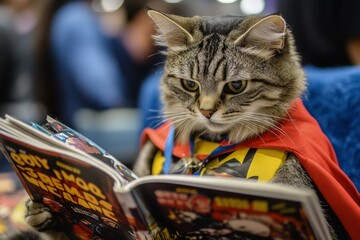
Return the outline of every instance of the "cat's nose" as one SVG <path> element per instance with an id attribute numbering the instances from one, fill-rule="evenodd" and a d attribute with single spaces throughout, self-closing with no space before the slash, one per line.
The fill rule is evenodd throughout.
<path id="1" fill-rule="evenodd" d="M 213 114 L 214 114 L 215 110 L 209 109 L 200 109 L 200 111 L 206 118 L 210 119 Z"/>

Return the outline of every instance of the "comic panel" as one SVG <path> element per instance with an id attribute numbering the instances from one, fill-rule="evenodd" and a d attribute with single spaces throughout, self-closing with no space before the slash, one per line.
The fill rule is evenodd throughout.
<path id="1" fill-rule="evenodd" d="M 305 214 L 304 210 L 299 202 L 250 195 L 203 188 L 184 186 L 166 183 L 157 183 L 144 186 L 138 186 L 136 190 L 139 195 L 146 193 L 145 199 L 153 216 L 158 223 L 160 227 L 167 228 L 172 235 L 172 239 L 223 239 L 221 240 L 233 239 L 315 239 L 314 233 Z"/>

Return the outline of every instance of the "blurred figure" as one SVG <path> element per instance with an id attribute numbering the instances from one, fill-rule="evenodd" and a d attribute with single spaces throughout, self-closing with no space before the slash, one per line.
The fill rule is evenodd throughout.
<path id="1" fill-rule="evenodd" d="M 0 89 L 1 93 L 0 98 L 0 113 L 2 117 L 6 113 L 16 116 L 25 120 L 31 120 L 36 121 L 42 118 L 44 111 L 43 105 L 35 101 L 35 82 L 33 76 L 33 46 L 35 30 L 38 20 L 38 10 L 40 2 L 36 0 L 4 0 L 0 6 L 0 68 Z"/>
<path id="2" fill-rule="evenodd" d="M 44 108 L 40 103 L 35 101 L 35 84 L 32 70 L 34 33 L 37 23 L 37 15 L 39 3 L 37 0 L 6 0 L 0 2 L 0 116 L 3 117 L 6 113 L 20 118 L 24 120 L 37 121 L 44 115 Z M 0 159 L 0 175 L 4 177 L 1 172 L 12 172 L 11 166 L 1 153 Z M 10 173 L 15 182 L 17 178 Z"/>
<path id="3" fill-rule="evenodd" d="M 135 0 L 126 0 L 123 5 L 125 13 L 125 23 L 119 34 L 118 38 L 114 38 L 117 60 L 124 76 L 124 88 L 126 89 L 125 96 L 126 107 L 138 107 L 138 101 L 140 88 L 145 79 L 156 70 L 155 69 L 164 61 L 163 55 L 159 54 L 160 49 L 156 47 L 151 36 L 155 33 L 154 25 L 147 14 L 147 5 L 149 4 L 153 7 L 169 10 L 171 9 L 164 4 L 160 4 L 155 1 Z"/>
<path id="4" fill-rule="evenodd" d="M 42 99 L 49 104 L 48 109 L 49 114 L 54 115 L 69 126 L 74 127 L 74 114 L 80 109 L 104 110 L 116 108 L 131 107 L 137 107 L 138 91 L 143 80 L 153 69 L 155 64 L 159 62 L 160 55 L 150 56 L 157 52 L 152 42 L 151 34 L 154 30 L 145 10 L 146 1 L 134 0 L 126 0 L 122 7 L 125 11 L 126 19 L 122 29 L 118 29 L 118 34 L 110 36 L 106 34 L 105 28 L 101 24 L 99 16 L 93 9 L 89 1 L 84 0 L 80 1 L 60 0 L 58 1 L 48 1 L 43 11 L 37 46 L 37 78 L 41 81 L 42 91 Z"/>
<path id="5" fill-rule="evenodd" d="M 283 16 L 293 31 L 297 47 L 302 57 L 303 65 L 309 64 L 321 67 L 329 67 L 349 65 L 360 65 L 360 20 L 359 16 L 360 10 L 360 1 L 356 0 L 347 0 L 343 1 L 339 0 L 279 0 L 279 11 Z"/>
<path id="6" fill-rule="evenodd" d="M 7 97 L 13 78 L 13 71 L 14 61 L 12 51 L 11 36 L 10 32 L 7 28 L 2 25 L 0 25 L 0 78 L 0 90 L 1 92 L 0 97 L 0 101 L 1 105 L 2 105 L 8 100 L 8 95 Z M 3 106 L 2 106 L 1 107 L 1 115 L 3 115 Z"/>
<path id="7" fill-rule="evenodd" d="M 163 69 L 160 69 L 146 79 L 141 87 L 140 92 L 139 100 L 140 112 L 140 122 L 139 135 L 140 137 L 143 130 L 148 127 L 152 128 L 156 128 L 160 126 L 163 121 L 162 114 L 162 106 L 160 92 L 160 83 L 163 72 Z"/>
<path id="8" fill-rule="evenodd" d="M 48 1 L 42 10 L 42 14 L 38 33 L 38 37 L 36 47 L 36 76 L 40 83 L 39 96 L 44 102 L 47 102 L 48 113 L 55 116 L 68 125 L 72 126 L 72 118 L 77 109 L 84 107 L 99 109 L 104 109 L 114 107 L 120 107 L 123 103 L 123 90 L 121 84 L 122 74 L 116 63 L 116 59 L 102 30 L 99 21 L 97 17 L 91 8 L 90 1 L 85 1 L 58 0 L 56 1 Z"/>

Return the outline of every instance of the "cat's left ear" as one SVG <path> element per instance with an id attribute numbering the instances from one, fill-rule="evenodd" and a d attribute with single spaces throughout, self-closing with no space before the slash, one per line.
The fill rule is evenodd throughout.
<path id="1" fill-rule="evenodd" d="M 286 31 L 286 22 L 281 16 L 277 15 L 271 15 L 261 19 L 256 22 L 247 30 L 237 38 L 234 42 L 236 44 L 241 44 L 246 50 L 247 48 L 250 54 L 252 51 L 255 55 L 257 51 L 257 53 L 267 58 L 271 57 L 275 54 L 276 50 L 281 50 L 284 46 L 285 37 Z"/>

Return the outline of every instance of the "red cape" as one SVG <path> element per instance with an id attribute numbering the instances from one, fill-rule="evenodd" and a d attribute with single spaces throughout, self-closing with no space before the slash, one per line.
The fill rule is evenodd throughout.
<path id="1" fill-rule="evenodd" d="M 254 138 L 239 144 L 237 148 L 273 148 L 285 150 L 294 153 L 303 167 L 308 173 L 326 200 L 338 217 L 352 239 L 360 239 L 360 232 L 358 228 L 360 220 L 360 206 L 359 208 L 360 197 L 359 193 L 355 186 L 344 172 L 340 168 L 333 148 L 328 138 L 324 135 L 317 122 L 309 113 L 305 108 L 301 100 L 297 98 L 294 102 L 289 113 L 289 118 L 283 120 L 279 126 L 286 135 L 282 134 L 277 130 L 265 132 L 261 137 Z M 149 137 L 159 149 L 164 149 L 165 145 L 165 141 L 169 130 L 169 124 L 167 123 L 156 129 L 145 129 L 142 140 L 143 144 Z M 173 154 L 179 157 L 190 156 L 190 150 L 189 145 L 185 145 L 175 144 Z"/>

